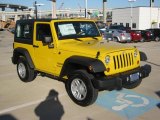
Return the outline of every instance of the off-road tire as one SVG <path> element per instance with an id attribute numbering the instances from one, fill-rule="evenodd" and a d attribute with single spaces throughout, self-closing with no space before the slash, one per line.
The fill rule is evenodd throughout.
<path id="1" fill-rule="evenodd" d="M 119 42 L 118 39 L 119 38 L 114 37 L 113 40 L 115 42 Z"/>
<path id="2" fill-rule="evenodd" d="M 75 71 L 70 75 L 69 75 L 68 79 L 69 78 L 66 82 L 65 84 L 66 90 L 71 99 L 77 104 L 81 106 L 87 106 L 93 104 L 97 98 L 98 94 L 98 89 L 95 89 L 93 86 L 91 80 L 95 77 L 87 72 L 88 71 L 82 70 L 77 70 Z M 74 89 L 73 86 L 74 81 L 78 80 L 77 81 L 79 80 L 79 83 L 80 85 L 77 85 L 79 86 L 81 85 L 82 86 L 84 86 L 80 89 L 84 88 L 83 89 L 85 88 L 86 90 L 86 95 L 83 99 L 79 100 L 76 98 L 72 89 Z M 82 96 L 84 95 L 80 96 L 80 97 L 84 97 Z M 78 90 L 78 87 L 77 88 Z"/>
<path id="3" fill-rule="evenodd" d="M 140 41 L 141 42 L 145 42 L 145 39 L 142 37 Z"/>
<path id="4" fill-rule="evenodd" d="M 160 38 L 158 37 L 156 37 L 155 40 L 156 42 L 160 41 Z"/>
<path id="5" fill-rule="evenodd" d="M 17 64 L 17 72 L 20 79 L 21 80 L 24 82 L 28 82 L 33 81 L 36 77 L 37 75 L 35 71 L 33 70 L 35 69 L 31 69 L 26 59 L 24 59 L 26 58 L 22 56 L 20 57 L 19 58 Z"/>

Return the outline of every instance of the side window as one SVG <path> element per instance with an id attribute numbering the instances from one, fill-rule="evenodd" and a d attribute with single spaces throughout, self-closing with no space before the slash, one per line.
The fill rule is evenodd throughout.
<path id="1" fill-rule="evenodd" d="M 27 24 L 27 25 L 24 26 L 24 31 L 23 32 L 24 38 L 31 39 L 31 29 L 30 31 L 31 27 L 31 26 Z"/>
<path id="2" fill-rule="evenodd" d="M 32 32 L 32 28 L 30 24 L 19 24 L 17 25 L 16 34 L 16 38 L 30 39 L 33 37 L 30 35 L 32 35 L 31 32 Z"/>
<path id="3" fill-rule="evenodd" d="M 36 27 L 36 40 L 38 41 L 42 41 L 43 40 L 45 36 L 52 36 L 51 31 L 50 25 L 48 24 L 37 24 Z"/>
<path id="4" fill-rule="evenodd" d="M 19 23 L 17 26 L 16 33 L 16 37 L 19 38 L 21 37 L 21 27 Z"/>

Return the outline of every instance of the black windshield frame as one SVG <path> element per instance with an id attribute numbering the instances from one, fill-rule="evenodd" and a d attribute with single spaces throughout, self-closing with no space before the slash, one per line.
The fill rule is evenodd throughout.
<path id="1" fill-rule="evenodd" d="M 64 21 L 60 22 L 56 22 L 54 23 L 56 31 L 57 36 L 59 40 L 73 39 L 82 38 L 88 37 L 92 37 L 96 38 L 94 37 L 99 37 L 101 36 L 95 23 L 91 21 Z M 73 25 L 74 30 L 73 31 L 75 30 L 75 33 L 74 34 L 62 35 L 59 27 L 61 25 Z M 86 29 L 86 25 L 88 30 L 85 29 L 84 31 L 83 29 L 85 28 L 81 28 L 84 24 Z"/>

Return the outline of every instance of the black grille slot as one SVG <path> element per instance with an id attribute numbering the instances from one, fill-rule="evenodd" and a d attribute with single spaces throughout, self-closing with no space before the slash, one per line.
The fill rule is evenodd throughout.
<path id="1" fill-rule="evenodd" d="M 120 55 L 121 66 L 123 69 L 123 64 L 122 55 Z"/>
<path id="2" fill-rule="evenodd" d="M 119 61 L 120 63 L 119 59 L 118 54 L 117 57 L 118 69 L 120 68 L 120 64 Z"/>
<path id="3" fill-rule="evenodd" d="M 124 53 L 123 56 L 124 67 L 126 67 L 126 61 Z"/>
<path id="4" fill-rule="evenodd" d="M 114 64 L 116 70 L 116 63 L 115 56 L 113 56 Z"/>
<path id="5" fill-rule="evenodd" d="M 126 57 L 127 65 L 127 67 L 129 62 L 128 61 L 128 55 L 126 53 Z"/>

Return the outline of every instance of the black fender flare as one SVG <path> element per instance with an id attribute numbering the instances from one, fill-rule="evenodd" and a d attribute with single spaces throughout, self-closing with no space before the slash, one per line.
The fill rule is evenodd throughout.
<path id="1" fill-rule="evenodd" d="M 14 49 L 13 53 L 12 62 L 13 64 L 17 64 L 19 56 L 21 56 L 21 55 L 25 57 L 30 67 L 30 68 L 34 69 L 35 67 L 31 57 L 27 49 L 23 48 L 17 48 L 15 49 Z"/>
<path id="2" fill-rule="evenodd" d="M 88 72 L 94 73 L 98 73 L 103 72 L 107 69 L 106 68 L 102 61 L 99 60 L 99 59 L 87 57 L 81 56 L 72 56 L 68 58 L 67 58 L 64 63 L 61 71 L 60 76 L 61 78 L 66 75 L 67 75 L 72 72 L 73 72 L 73 70 L 84 68 L 88 70 L 90 71 Z"/>
<path id="3" fill-rule="evenodd" d="M 147 59 L 148 59 L 146 54 L 144 52 L 140 51 L 139 54 L 140 52 L 140 60 L 143 61 L 147 61 Z"/>

